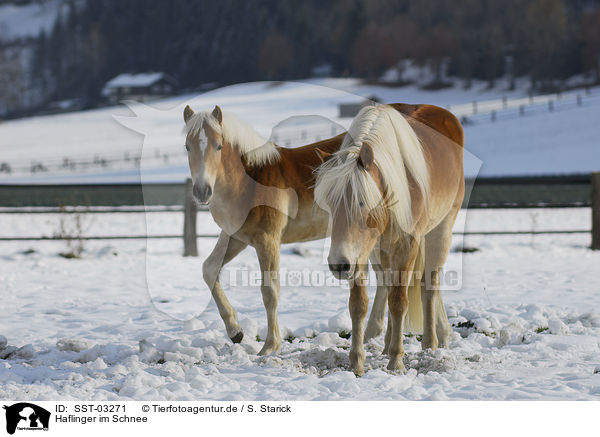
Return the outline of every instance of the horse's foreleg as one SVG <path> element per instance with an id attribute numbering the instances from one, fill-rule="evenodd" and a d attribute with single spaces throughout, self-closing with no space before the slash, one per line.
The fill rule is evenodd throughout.
<path id="1" fill-rule="evenodd" d="M 256 245 L 257 256 L 259 260 L 262 276 L 261 292 L 267 315 L 268 331 L 264 346 L 260 351 L 258 355 L 268 355 L 279 350 L 281 346 L 281 338 L 279 330 L 277 311 L 280 284 L 279 283 L 279 258 L 280 242 L 273 239 L 269 238 Z"/>
<path id="2" fill-rule="evenodd" d="M 391 287 L 388 299 L 388 303 L 392 322 L 391 325 L 391 331 L 389 345 L 387 351 L 390 359 L 387 368 L 390 370 L 398 370 L 405 371 L 405 367 L 403 363 L 404 348 L 403 347 L 403 336 L 402 329 L 404 321 L 408 308 L 408 304 L 407 287 L 395 285 Z"/>
<path id="3" fill-rule="evenodd" d="M 384 271 L 378 261 L 371 258 L 373 267 L 376 273 L 377 285 L 376 294 L 366 328 L 364 341 L 367 342 L 372 338 L 379 336 L 383 331 L 385 314 L 387 306 L 388 288 L 385 282 Z"/>
<path id="4" fill-rule="evenodd" d="M 242 251 L 248 245 L 230 237 L 222 231 L 216 246 L 203 264 L 203 277 L 209 288 L 217 306 L 220 315 L 225 325 L 227 333 L 231 340 L 235 343 L 241 342 L 243 335 L 243 331 L 237 321 L 236 313 L 222 290 L 219 280 L 219 275 L 223 266 L 230 261 Z"/>
<path id="5" fill-rule="evenodd" d="M 354 373 L 358 376 L 362 376 L 364 373 L 365 354 L 363 342 L 364 334 L 364 324 L 368 309 L 368 297 L 365 284 L 366 274 L 364 271 L 360 271 L 352 282 L 350 292 L 349 307 L 352 323 L 352 341 L 350 353 L 350 363 Z"/>
<path id="6" fill-rule="evenodd" d="M 396 370 L 405 371 L 405 367 L 403 363 L 404 350 L 403 345 L 403 328 L 405 317 L 408 311 L 408 287 L 418 253 L 418 243 L 413 241 L 408 254 L 407 261 L 400 272 L 400 277 L 404 279 L 398 284 L 393 284 L 390 290 L 388 298 L 388 303 L 390 314 L 392 320 L 391 329 L 391 333 L 388 350 L 389 359 L 388 370 Z M 393 263 L 393 265 L 398 265 L 398 263 Z"/>

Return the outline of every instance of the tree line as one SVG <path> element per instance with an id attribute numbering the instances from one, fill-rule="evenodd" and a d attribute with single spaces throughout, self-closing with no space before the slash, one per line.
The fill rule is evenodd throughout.
<path id="1" fill-rule="evenodd" d="M 182 88 L 193 89 L 204 83 L 216 82 L 220 85 L 255 80 L 288 80 L 308 77 L 316 66 L 327 65 L 332 76 L 357 76 L 375 80 L 385 71 L 407 58 L 422 66 L 428 65 L 435 74 L 431 86 L 442 86 L 445 73 L 464 79 L 467 87 L 472 79 L 484 79 L 491 85 L 500 77 L 530 76 L 533 89 L 556 88 L 568 77 L 581 73 L 600 81 L 600 0 L 304 0 L 300 2 L 282 2 L 274 0 L 175 0 L 171 1 L 119 0 L 101 0 L 85 1 L 67 0 L 67 5 L 50 32 L 42 34 L 34 40 L 30 75 L 46 102 L 81 97 L 92 107 L 101 101 L 101 91 L 106 81 L 123 72 L 163 71 L 176 78 Z"/>

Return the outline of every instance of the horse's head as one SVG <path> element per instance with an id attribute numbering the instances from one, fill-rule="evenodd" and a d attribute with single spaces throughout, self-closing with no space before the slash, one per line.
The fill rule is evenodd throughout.
<path id="1" fill-rule="evenodd" d="M 375 164 L 372 147 L 364 142 L 359 151 L 340 151 L 320 168 L 318 172 L 315 197 L 330 211 L 332 221 L 331 244 L 328 260 L 330 270 L 337 279 L 350 279 L 354 277 L 360 265 L 367 264 L 369 255 L 389 222 L 389 214 L 386 206 L 384 181 L 378 168 Z"/>
<path id="2" fill-rule="evenodd" d="M 223 115 L 221 110 L 217 105 L 211 113 L 196 113 L 187 105 L 183 114 L 187 133 L 185 146 L 188 153 L 188 161 L 193 182 L 193 196 L 201 203 L 208 204 L 212 196 L 216 179 L 221 165 L 221 151 L 223 147 L 223 140 L 221 127 L 223 122 Z"/>

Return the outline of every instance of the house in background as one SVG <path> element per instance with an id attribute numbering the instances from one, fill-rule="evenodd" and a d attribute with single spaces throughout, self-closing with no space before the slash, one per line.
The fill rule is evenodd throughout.
<path id="1" fill-rule="evenodd" d="M 107 82 L 103 90 L 103 94 L 111 103 L 115 104 L 124 99 L 129 99 L 139 101 L 144 101 L 173 94 L 177 87 L 177 83 L 175 79 L 165 73 L 157 72 L 152 72 L 148 73 L 128 74 L 121 74 Z"/>

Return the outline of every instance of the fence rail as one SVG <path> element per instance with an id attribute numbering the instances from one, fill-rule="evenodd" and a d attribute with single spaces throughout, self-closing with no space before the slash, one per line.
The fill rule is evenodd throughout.
<path id="1" fill-rule="evenodd" d="M 44 236 L 38 237 L 34 236 L 26 237 L 0 237 L 0 241 L 45 241 L 90 240 L 136 240 L 159 239 L 185 239 L 187 235 L 172 234 L 167 235 L 135 235 L 131 236 L 127 235 L 113 236 L 91 236 L 69 237 L 48 237 Z M 580 234 L 590 234 L 591 230 L 534 230 L 530 231 L 477 231 L 453 232 L 453 235 L 471 236 L 480 235 L 478 236 L 511 235 L 557 235 Z M 195 238 L 218 238 L 220 234 L 196 234 Z M 195 255 L 189 254 L 184 256 L 197 256 L 197 252 Z M 188 238 L 194 238 L 193 236 L 188 234 Z"/>
<path id="2" fill-rule="evenodd" d="M 61 241 L 84 240 L 121 240 L 154 239 L 181 239 L 185 237 L 182 235 L 171 234 L 172 235 L 137 235 L 129 236 L 131 235 L 108 236 L 82 236 L 72 237 L 50 236 L 42 236 L 34 237 L 36 236 L 16 237 L 0 237 L 0 241 Z M 197 234 L 195 238 L 217 238 L 219 234 Z"/>
<path id="3" fill-rule="evenodd" d="M 0 213 L 21 208 L 28 208 L 34 213 L 36 208 L 41 211 L 66 212 L 83 208 L 88 212 L 144 212 L 143 208 L 154 211 L 183 208 L 185 196 L 184 184 L 147 184 L 143 186 L 139 184 L 86 184 L 82 185 L 0 185 Z M 470 197 L 463 207 L 479 208 L 589 207 L 591 203 L 590 191 L 591 187 L 591 174 L 577 174 L 560 176 L 500 177 L 482 177 L 466 181 Z"/>
<path id="4" fill-rule="evenodd" d="M 196 234 L 196 215 L 198 207 L 191 197 L 192 184 L 189 179 L 185 184 L 168 184 L 142 185 L 88 185 L 0 186 L 0 214 L 35 213 L 129 213 L 160 212 L 184 212 L 184 235 L 151 235 L 79 236 L 74 239 L 89 240 L 175 239 L 184 238 L 184 255 L 197 256 L 196 238 L 218 238 L 217 234 Z M 456 232 L 455 235 L 529 235 L 552 234 L 592 234 L 592 249 L 600 250 L 600 172 L 591 174 L 559 176 L 483 178 L 467 181 L 472 196 L 462 207 L 477 208 L 527 208 L 592 207 L 592 228 L 587 230 L 557 230 Z M 0 237 L 0 241 L 50 241 L 72 239 L 63 237 L 6 236 Z"/>
<path id="5" fill-rule="evenodd" d="M 51 207 L 29 208 L 12 207 L 4 208 L 0 207 L 0 214 L 80 214 L 135 213 L 146 213 L 150 212 L 154 213 L 181 212 L 185 211 L 183 207 L 149 207 L 127 208 L 114 208 L 112 207 L 100 209 L 96 209 L 92 207 L 81 208 L 65 207 Z M 199 207 L 198 210 L 207 210 L 207 207 Z"/>

